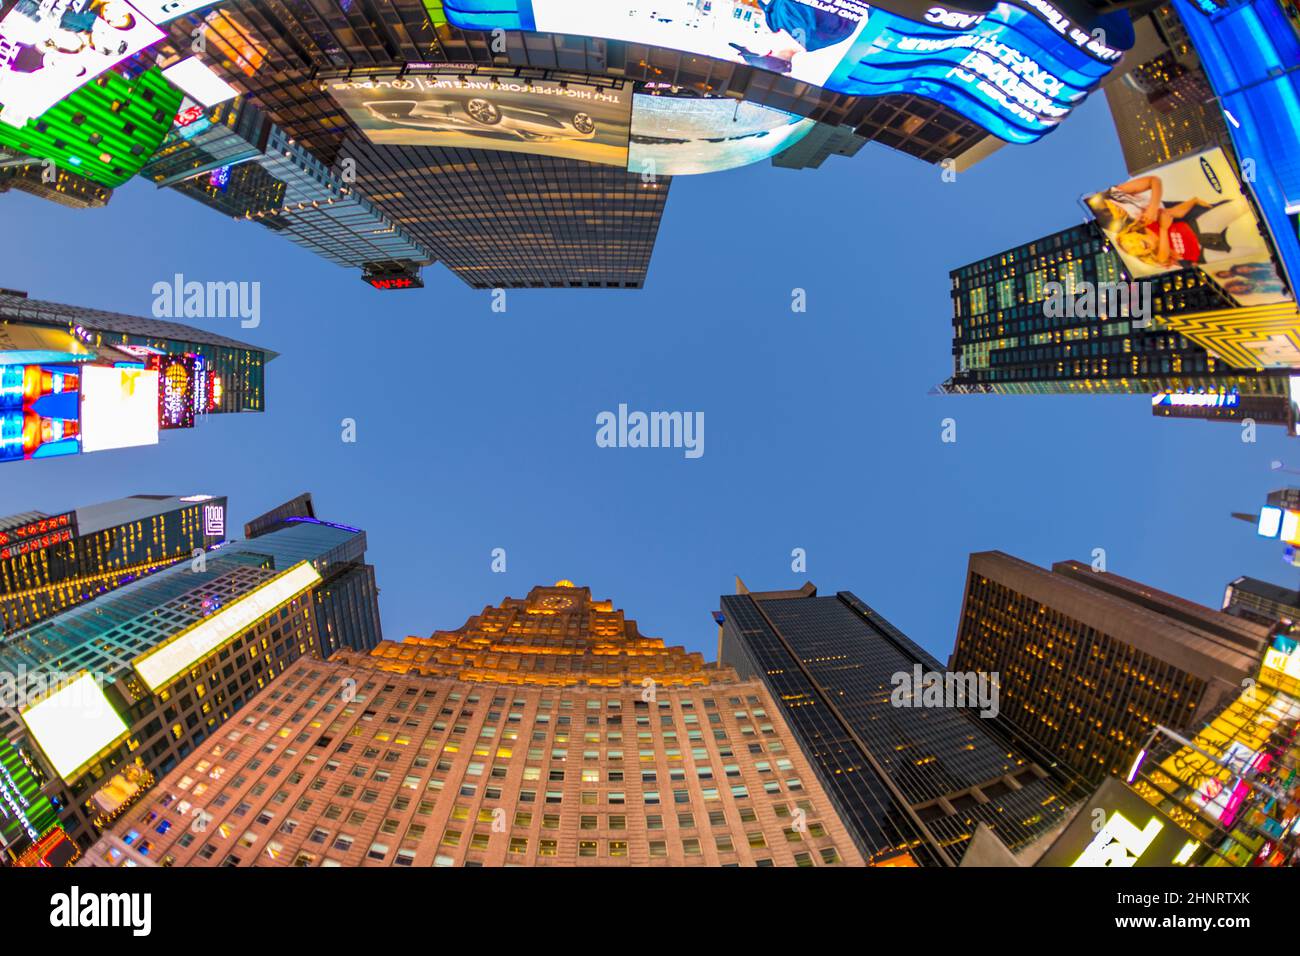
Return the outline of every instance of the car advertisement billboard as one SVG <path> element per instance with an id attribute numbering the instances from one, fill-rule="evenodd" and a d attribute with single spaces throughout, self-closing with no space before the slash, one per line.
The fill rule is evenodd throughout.
<path id="1" fill-rule="evenodd" d="M 1127 13 L 1107 14 L 1077 23 L 1047 0 L 1003 0 L 984 13 L 969 13 L 932 5 L 916 20 L 854 0 L 682 0 L 652 5 L 636 0 L 447 0 L 444 6 L 449 21 L 460 28 L 522 30 L 593 36 L 665 47 L 756 67 L 849 95 L 876 96 L 902 92 L 939 101 L 1009 142 L 1030 143 L 1055 127 L 1114 66 L 1134 40 Z"/>
<path id="2" fill-rule="evenodd" d="M 79 400 L 82 366 L 55 364 L 0 364 L 0 462 L 75 454 L 81 451 Z"/>
<path id="3" fill-rule="evenodd" d="M 725 98 L 707 98 L 636 94 L 633 99 L 628 169 L 643 175 L 664 175 L 673 176 L 717 172 L 756 163 L 775 155 L 802 139 L 817 124 L 813 120 L 753 103 Z"/>
<path id="4" fill-rule="evenodd" d="M 0 22 L 0 120 L 10 125 L 21 126 L 118 63 L 161 39 L 164 35 L 150 19 L 125 0 L 21 0 Z"/>
<path id="5" fill-rule="evenodd" d="M 616 166 L 627 166 L 632 96 L 631 89 L 603 88 L 574 83 L 497 77 L 432 75 L 326 81 L 329 92 L 372 142 L 383 145 L 453 147 L 524 152 Z"/>
<path id="6" fill-rule="evenodd" d="M 158 442 L 159 375 L 158 371 L 132 367 L 88 366 L 83 369 L 81 404 L 82 450 L 86 453 L 153 444 Z"/>
<path id="7" fill-rule="evenodd" d="M 1290 302 L 1292 298 L 1274 264 L 1261 227 L 1222 148 L 1216 148 L 1157 167 L 1149 173 L 1083 197 L 1083 202 L 1130 273 L 1136 279 L 1176 272 L 1194 265 L 1242 307 Z"/>

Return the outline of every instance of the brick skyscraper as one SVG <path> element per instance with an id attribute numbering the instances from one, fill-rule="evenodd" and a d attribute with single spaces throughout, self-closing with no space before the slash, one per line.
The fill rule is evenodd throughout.
<path id="1" fill-rule="evenodd" d="M 641 632 L 608 601 L 593 601 L 589 589 L 563 581 L 483 610 L 458 629 L 381 645 L 368 655 L 343 650 L 327 662 L 301 660 L 262 692 L 239 717 L 169 774 L 85 856 L 85 865 L 367 865 L 859 865 L 864 862 L 763 685 Z"/>

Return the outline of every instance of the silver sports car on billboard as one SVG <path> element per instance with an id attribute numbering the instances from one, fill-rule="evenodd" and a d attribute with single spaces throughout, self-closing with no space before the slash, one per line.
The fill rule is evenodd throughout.
<path id="1" fill-rule="evenodd" d="M 393 100 L 365 102 L 364 106 L 378 119 L 397 125 L 434 130 L 455 131 L 471 131 L 534 142 L 552 140 L 591 140 L 596 134 L 596 122 L 589 113 L 565 108 L 558 102 L 553 109 L 540 109 L 496 102 L 489 96 L 477 91 L 467 95 L 451 95 L 419 100 Z"/>

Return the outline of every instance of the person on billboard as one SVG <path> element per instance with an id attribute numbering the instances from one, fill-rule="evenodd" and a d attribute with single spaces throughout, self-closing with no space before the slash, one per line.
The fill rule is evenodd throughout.
<path id="1" fill-rule="evenodd" d="M 867 8 L 852 2 L 831 4 L 823 2 L 803 2 L 799 0 L 756 0 L 764 16 L 766 26 L 774 35 L 767 53 L 759 53 L 735 42 L 729 43 L 748 65 L 780 73 L 791 73 L 795 57 L 833 47 L 852 37 L 867 15 Z"/>
<path id="2" fill-rule="evenodd" d="M 1176 203 L 1165 201 L 1161 177 L 1152 175 L 1138 178 L 1112 188 L 1094 198 L 1090 203 L 1104 231 L 1111 235 L 1120 251 L 1149 265 L 1165 269 L 1204 264 L 1230 257 L 1233 253 L 1227 234 L 1229 226 L 1243 214 L 1236 200 L 1221 200 L 1213 203 L 1194 197 Z"/>
<path id="3" fill-rule="evenodd" d="M 1255 295 L 1283 296 L 1286 290 L 1283 281 L 1271 264 L 1260 262 L 1235 263 L 1230 269 L 1215 272 L 1215 277 L 1220 287 L 1230 294 L 1236 297 Z"/>

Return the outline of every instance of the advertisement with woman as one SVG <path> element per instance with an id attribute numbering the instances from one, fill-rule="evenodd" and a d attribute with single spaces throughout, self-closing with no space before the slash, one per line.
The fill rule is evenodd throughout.
<path id="1" fill-rule="evenodd" d="M 1292 299 L 1274 264 L 1261 226 L 1224 152 L 1218 148 L 1167 164 L 1082 199 L 1131 275 L 1138 279 L 1196 267 L 1241 306 L 1273 304 Z"/>
<path id="2" fill-rule="evenodd" d="M 20 0 L 0 23 L 0 121 L 18 127 L 49 109 L 60 100 L 126 58 L 164 37 L 156 25 L 125 0 Z"/>

